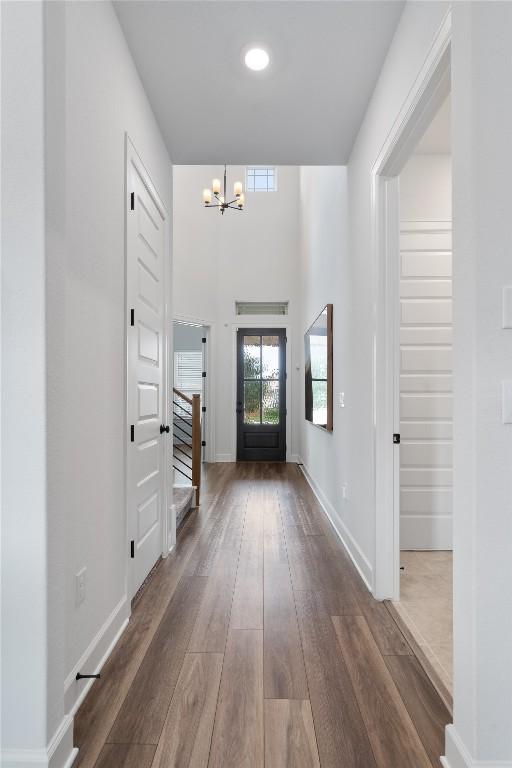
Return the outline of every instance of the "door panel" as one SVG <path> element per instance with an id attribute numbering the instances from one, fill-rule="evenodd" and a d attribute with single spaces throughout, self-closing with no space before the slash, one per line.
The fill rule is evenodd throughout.
<path id="1" fill-rule="evenodd" d="M 166 224 L 165 212 L 155 192 L 148 187 L 149 180 L 139 160 L 128 152 L 128 178 L 129 194 L 134 193 L 133 203 L 127 213 L 127 293 L 128 315 L 133 309 L 133 324 L 128 331 L 128 370 L 127 387 L 129 427 L 133 426 L 133 438 L 128 445 L 128 471 L 127 494 L 129 538 L 133 541 L 130 581 L 130 596 L 134 595 L 161 554 L 163 546 L 162 528 L 165 498 L 165 445 L 166 433 L 160 435 L 160 425 L 165 422 L 164 370 L 165 304 L 164 281 L 165 230 Z"/>
<path id="2" fill-rule="evenodd" d="M 237 339 L 237 461 L 251 460 L 286 461 L 286 338 L 284 329 L 238 329 Z"/>
<path id="3" fill-rule="evenodd" d="M 401 549 L 451 549 L 451 533 L 450 529 L 452 472 L 452 337 L 451 224 L 447 222 L 428 223 L 408 221 L 401 224 L 400 325 L 400 483 Z"/>

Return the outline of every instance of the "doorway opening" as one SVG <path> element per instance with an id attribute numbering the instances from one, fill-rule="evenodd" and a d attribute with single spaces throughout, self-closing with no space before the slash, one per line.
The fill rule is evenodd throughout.
<path id="1" fill-rule="evenodd" d="M 237 461 L 286 461 L 286 330 L 282 328 L 240 328 L 237 333 Z"/>
<path id="2" fill-rule="evenodd" d="M 452 272 L 452 198 L 450 100 L 449 96 L 443 103 L 399 176 L 400 208 L 400 229 L 398 319 L 398 353 L 399 489 L 396 495 L 400 554 L 399 596 L 392 604 L 406 629 L 415 642 L 417 652 L 445 700 L 450 700 L 452 691 L 453 636 L 452 559 Z"/>
<path id="3" fill-rule="evenodd" d="M 430 551 L 439 562 L 451 541 L 451 510 L 443 512 L 435 479 L 451 477 L 451 431 L 439 432 L 442 422 L 450 422 L 447 409 L 444 415 L 432 408 L 451 407 L 451 391 L 437 391 L 432 387 L 448 386 L 451 365 L 450 334 L 451 316 L 447 323 L 446 311 L 451 311 L 451 296 L 436 297 L 443 280 L 450 282 L 443 287 L 451 291 L 451 221 L 439 232 L 440 222 L 428 221 L 425 213 L 415 213 L 416 225 L 401 223 L 400 184 L 407 186 L 408 163 L 419 163 L 412 158 L 439 112 L 450 108 L 445 103 L 451 92 L 451 18 L 448 13 L 440 28 L 422 68 L 374 164 L 372 176 L 376 314 L 374 368 L 374 424 L 376 532 L 376 553 L 373 595 L 387 604 L 449 709 L 453 703 L 450 691 L 429 660 L 429 644 L 424 636 L 414 631 L 420 622 L 406 622 L 396 608 L 400 601 L 402 566 L 408 566 L 410 584 L 402 588 L 402 598 L 414 583 L 421 584 L 418 574 L 411 573 L 413 560 Z M 435 322 L 431 314 L 441 308 L 436 298 L 445 298 L 445 315 Z M 427 622 L 433 625 L 440 617 L 435 615 L 432 599 Z M 420 552 L 412 542 L 423 533 L 424 548 Z M 452 592 L 448 586 L 446 604 L 452 617 Z M 443 260 L 450 270 L 449 275 L 438 274 Z M 450 629 L 442 638 L 451 649 L 452 637 Z M 400 296 L 400 290 L 417 291 L 417 296 Z M 416 391 L 400 391 L 406 377 L 408 388 L 419 387 Z M 401 547 L 409 547 L 413 555 L 402 554 Z M 451 574 L 451 554 L 447 554 L 448 568 Z M 425 187 L 425 176 L 420 174 L 420 186 Z M 424 595 L 416 601 L 426 605 Z M 437 506 L 426 508 L 434 499 Z M 443 460 L 447 466 L 436 466 Z M 401 521 L 401 505 L 405 516 Z M 403 270 L 417 270 L 408 274 Z"/>
<path id="4" fill-rule="evenodd" d="M 177 320 L 173 320 L 173 368 L 172 409 L 173 441 L 172 462 L 174 509 L 177 529 L 191 508 L 199 505 L 202 468 L 202 464 L 206 460 L 207 438 L 207 427 L 209 416 L 207 402 L 208 396 L 207 377 L 209 328 L 201 324 Z"/>

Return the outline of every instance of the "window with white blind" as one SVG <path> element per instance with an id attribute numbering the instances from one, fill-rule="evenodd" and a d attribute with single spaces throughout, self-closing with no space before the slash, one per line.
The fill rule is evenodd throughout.
<path id="1" fill-rule="evenodd" d="M 201 394 L 202 390 L 202 351 L 194 350 L 187 351 L 186 350 L 174 351 L 174 386 L 189 396 L 193 394 Z"/>

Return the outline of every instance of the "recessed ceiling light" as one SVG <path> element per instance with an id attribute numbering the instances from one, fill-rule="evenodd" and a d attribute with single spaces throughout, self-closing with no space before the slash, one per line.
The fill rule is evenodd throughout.
<path id="1" fill-rule="evenodd" d="M 263 48 L 250 48 L 245 55 L 245 63 L 248 68 L 254 71 L 260 71 L 266 68 L 269 63 L 269 54 Z"/>

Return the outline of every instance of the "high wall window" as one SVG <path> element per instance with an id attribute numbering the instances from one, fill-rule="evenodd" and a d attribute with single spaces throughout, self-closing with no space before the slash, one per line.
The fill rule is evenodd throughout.
<path id="1" fill-rule="evenodd" d="M 288 315 L 288 301 L 276 302 L 235 301 L 236 315 Z"/>
<path id="2" fill-rule="evenodd" d="M 246 188 L 248 192 L 273 192 L 277 190 L 277 171 L 275 167 L 249 166 L 246 172 Z"/>

